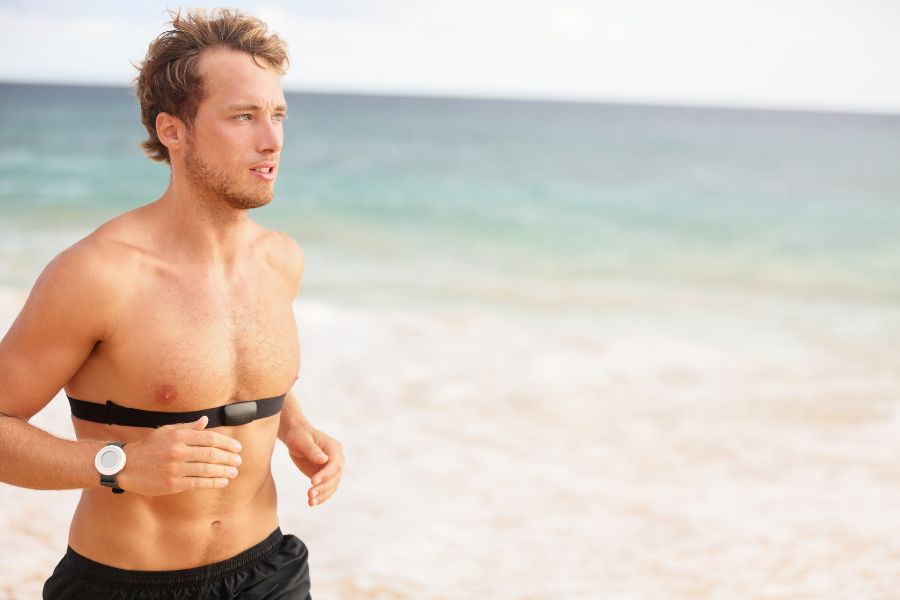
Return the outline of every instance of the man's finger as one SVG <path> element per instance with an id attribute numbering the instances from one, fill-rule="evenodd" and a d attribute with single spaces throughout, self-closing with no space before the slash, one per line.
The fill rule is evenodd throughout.
<path id="1" fill-rule="evenodd" d="M 310 498 L 315 499 L 330 496 L 337 489 L 337 481 L 327 482 L 313 487 L 309 492 Z"/>
<path id="2" fill-rule="evenodd" d="M 309 491 L 310 494 L 321 494 L 325 491 L 330 490 L 337 487 L 338 479 L 333 479 L 331 480 L 327 480 L 314 485 Z"/>
<path id="3" fill-rule="evenodd" d="M 222 488 L 227 486 L 230 480 L 226 478 L 189 477 L 185 477 L 181 479 L 178 491 L 183 491 L 197 489 Z"/>
<path id="4" fill-rule="evenodd" d="M 209 419 L 206 415 L 202 415 L 202 416 L 192 423 L 188 424 L 191 429 L 202 430 L 208 425 Z"/>
<path id="5" fill-rule="evenodd" d="M 319 471 L 315 473 L 311 480 L 313 485 L 317 485 L 335 476 L 339 472 L 341 465 L 336 460 L 328 464 Z"/>
<path id="6" fill-rule="evenodd" d="M 238 470 L 236 467 L 219 464 L 193 462 L 195 463 L 185 463 L 182 469 L 183 476 L 188 477 L 195 477 L 220 478 L 224 477 L 232 479 L 238 476 Z"/>
<path id="7" fill-rule="evenodd" d="M 306 458 L 314 462 L 323 463 L 327 461 L 328 457 L 322 449 L 316 444 L 311 435 L 306 434 L 299 437 L 299 442 L 300 450 Z"/>
<path id="8" fill-rule="evenodd" d="M 177 429 L 192 429 L 201 430 L 205 428 L 209 421 L 208 416 L 204 415 L 192 422 L 178 423 L 160 426 L 158 430 Z"/>
<path id="9" fill-rule="evenodd" d="M 213 447 L 205 446 L 189 446 L 187 453 L 187 462 L 207 463 L 239 466 L 242 460 L 239 454 Z"/>
<path id="10" fill-rule="evenodd" d="M 326 493 L 317 495 L 316 497 L 310 499 L 310 505 L 315 506 L 323 503 L 329 499 L 333 494 L 335 490 L 332 490 Z"/>
<path id="11" fill-rule="evenodd" d="M 215 447 L 235 452 L 240 451 L 241 447 L 240 443 L 233 438 L 217 432 L 207 430 L 186 433 L 184 439 L 186 444 L 190 446 L 206 446 Z"/>
<path id="12" fill-rule="evenodd" d="M 313 447 L 308 455 L 310 459 L 320 463 L 328 462 L 328 456 L 322 451 L 323 450 L 314 444 Z"/>

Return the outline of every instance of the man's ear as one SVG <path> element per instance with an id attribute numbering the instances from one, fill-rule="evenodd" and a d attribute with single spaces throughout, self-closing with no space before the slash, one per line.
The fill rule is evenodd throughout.
<path id="1" fill-rule="evenodd" d="M 167 147 L 170 152 L 183 150 L 185 142 L 186 127 L 183 121 L 170 113 L 160 112 L 156 118 L 156 132 L 159 139 L 162 144 Z"/>

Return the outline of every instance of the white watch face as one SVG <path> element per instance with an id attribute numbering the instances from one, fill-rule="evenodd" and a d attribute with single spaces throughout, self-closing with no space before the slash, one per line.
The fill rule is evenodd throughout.
<path id="1" fill-rule="evenodd" d="M 125 453 L 119 446 L 106 446 L 99 451 L 95 459 L 95 466 L 100 474 L 105 475 L 113 475 L 121 471 L 125 464 Z"/>

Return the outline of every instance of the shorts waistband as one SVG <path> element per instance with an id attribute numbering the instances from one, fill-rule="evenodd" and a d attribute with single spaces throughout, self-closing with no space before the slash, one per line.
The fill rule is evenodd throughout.
<path id="1" fill-rule="evenodd" d="M 281 542 L 284 536 L 278 526 L 265 540 L 233 557 L 220 562 L 189 569 L 154 571 L 132 570 L 122 569 L 96 562 L 81 555 L 68 546 L 66 556 L 73 565 L 84 573 L 111 583 L 122 585 L 149 586 L 167 586 L 200 584 L 227 576 L 250 565 L 275 549 Z"/>

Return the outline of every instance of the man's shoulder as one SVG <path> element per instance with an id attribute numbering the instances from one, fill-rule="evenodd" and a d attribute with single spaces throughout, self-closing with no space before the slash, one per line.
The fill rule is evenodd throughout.
<path id="1" fill-rule="evenodd" d="M 121 289 L 123 281 L 127 281 L 134 272 L 140 258 L 133 245 L 128 243 L 127 233 L 123 228 L 122 223 L 113 218 L 57 254 L 45 269 L 45 277 L 49 277 L 63 285 L 72 286 L 88 296 L 109 295 L 116 289 Z"/>
<path id="2" fill-rule="evenodd" d="M 304 257 L 303 251 L 299 243 L 290 235 L 281 231 L 261 228 L 260 235 L 267 261 L 275 270 L 286 277 L 293 285 L 298 286 L 303 273 Z"/>
<path id="3" fill-rule="evenodd" d="M 123 275 L 122 271 L 135 263 L 138 257 L 137 247 L 129 241 L 129 224 L 121 218 L 125 215 L 121 215 L 106 222 L 78 241 L 65 249 L 54 260 L 65 262 L 97 274 L 113 271 L 119 275 Z"/>

